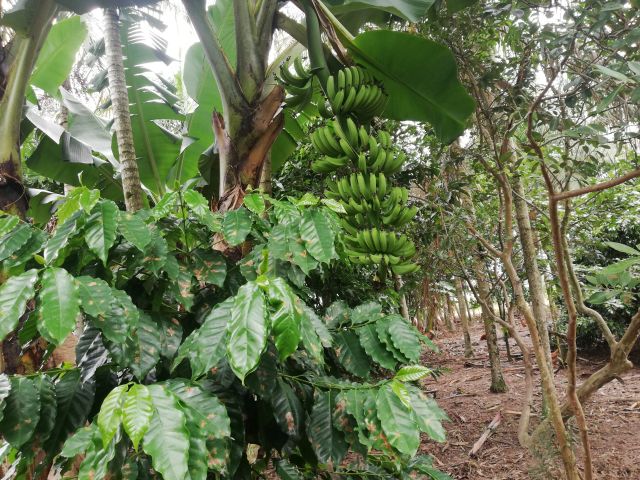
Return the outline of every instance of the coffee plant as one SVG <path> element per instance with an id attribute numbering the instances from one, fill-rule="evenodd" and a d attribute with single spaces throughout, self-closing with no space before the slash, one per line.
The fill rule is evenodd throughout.
<path id="1" fill-rule="evenodd" d="M 305 285 L 306 276 L 345 256 L 337 202 L 308 195 L 300 199 L 278 200 L 256 192 L 246 195 L 242 208 L 222 214 L 211 212 L 207 200 L 194 190 L 184 189 L 166 194 L 154 207 L 127 214 L 97 191 L 78 186 L 63 200 L 45 231 L 8 214 L 0 217 L 0 264 L 5 282 L 0 288 L 0 332 L 5 345 L 14 344 L 29 361 L 18 375 L 0 375 L 0 430 L 5 441 L 0 452 L 14 477 L 42 479 L 53 472 L 85 479 L 162 477 L 166 479 L 253 478 L 274 470 L 281 478 L 328 478 L 335 474 L 359 478 L 448 477 L 434 469 L 428 456 L 416 456 L 422 432 L 437 442 L 446 439 L 441 422 L 448 418 L 434 400 L 424 396 L 415 382 L 434 372 L 418 364 L 422 346 L 435 347 L 399 315 L 383 313 L 381 306 L 371 301 L 350 309 L 340 301 L 324 306 Z M 56 364 L 56 351 L 73 338 L 77 334 L 76 365 Z M 307 305 L 322 305 L 321 313 Z"/>

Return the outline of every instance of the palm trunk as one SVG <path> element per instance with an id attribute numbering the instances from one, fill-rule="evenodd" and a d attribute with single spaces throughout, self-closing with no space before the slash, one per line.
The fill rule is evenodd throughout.
<path id="1" fill-rule="evenodd" d="M 120 38 L 119 17 L 116 9 L 106 9 L 104 13 L 105 43 L 110 94 L 113 107 L 115 128 L 120 162 L 122 166 L 121 176 L 126 207 L 127 211 L 136 211 L 144 207 L 143 194 L 135 151 L 130 116 L 128 94 L 126 84 L 121 43 Z"/>
<path id="2" fill-rule="evenodd" d="M 465 357 L 472 357 L 474 354 L 469 332 L 469 322 L 466 301 L 462 286 L 462 282 L 458 277 L 455 282 L 456 293 L 459 309 L 459 314 L 462 326 L 465 349 Z"/>

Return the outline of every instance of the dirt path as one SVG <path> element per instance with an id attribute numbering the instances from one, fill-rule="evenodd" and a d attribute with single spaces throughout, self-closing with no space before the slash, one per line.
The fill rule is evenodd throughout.
<path id="1" fill-rule="evenodd" d="M 426 353 L 423 359 L 425 365 L 444 368 L 446 372 L 436 381 L 430 379 L 424 383 L 424 390 L 432 391 L 441 407 L 448 413 L 452 421 L 447 423 L 448 439 L 444 445 L 425 440 L 421 450 L 436 457 L 435 464 L 457 480 L 483 480 L 552 479 L 559 478 L 555 470 L 553 449 L 533 456 L 518 445 L 517 430 L 524 380 L 521 360 L 507 361 L 504 342 L 500 342 L 504 372 L 509 391 L 504 394 L 489 393 L 488 359 L 485 340 L 480 340 L 483 330 L 477 321 L 472 327 L 472 341 L 476 356 L 470 359 L 465 359 L 461 332 L 441 333 L 435 340 L 441 349 L 440 353 Z M 623 377 L 624 384 L 614 381 L 597 392 L 585 407 L 590 430 L 594 468 L 594 477 L 600 480 L 640 479 L 640 369 L 636 368 Z M 502 421 L 496 431 L 485 443 L 477 458 L 471 459 L 468 454 L 474 444 L 498 412 L 502 413 Z M 601 361 L 581 358 L 578 368 L 579 383 L 600 367 Z M 532 425 L 538 424 L 540 412 L 540 394 L 537 386 L 533 414 Z M 563 393 L 566 383 L 563 370 L 557 373 L 556 382 Z M 518 355 L 519 350 L 511 340 L 511 352 Z"/>

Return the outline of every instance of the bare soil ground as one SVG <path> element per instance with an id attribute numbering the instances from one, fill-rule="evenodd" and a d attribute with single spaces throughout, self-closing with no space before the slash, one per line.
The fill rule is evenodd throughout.
<path id="1" fill-rule="evenodd" d="M 423 388 L 434 395 L 440 405 L 450 416 L 451 422 L 446 423 L 449 438 L 445 444 L 439 444 L 425 440 L 421 448 L 423 452 L 434 456 L 436 466 L 458 480 L 482 480 L 553 479 L 560 478 L 552 439 L 544 443 L 543 451 L 534 455 L 520 446 L 516 437 L 524 384 L 522 361 L 517 359 L 508 363 L 504 342 L 500 341 L 501 359 L 509 392 L 502 394 L 489 393 L 490 380 L 486 342 L 480 338 L 484 330 L 479 322 L 474 322 L 471 333 L 475 356 L 469 359 L 464 359 L 464 346 L 461 332 L 440 332 L 435 340 L 441 349 L 439 353 L 425 352 L 423 364 L 447 370 L 437 381 L 430 379 L 423 384 Z M 640 369 L 636 368 L 623 377 L 623 383 L 615 381 L 600 389 L 584 407 L 589 427 L 595 478 L 601 480 L 640 479 Z M 604 364 L 604 358 L 584 355 L 579 352 L 578 384 Z M 469 458 L 469 451 L 498 412 L 502 415 L 502 422 L 486 442 L 476 458 Z M 532 428 L 539 422 L 541 409 L 539 378 L 536 371 L 536 393 Z M 561 370 L 556 373 L 556 383 L 563 398 L 567 372 Z M 511 352 L 519 355 L 519 349 L 511 339 Z M 522 335 L 529 339 L 526 329 L 522 329 Z"/>

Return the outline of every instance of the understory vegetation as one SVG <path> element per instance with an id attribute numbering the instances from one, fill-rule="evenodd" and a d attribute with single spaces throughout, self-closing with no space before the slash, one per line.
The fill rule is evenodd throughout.
<path id="1" fill-rule="evenodd" d="M 420 0 L 357 1 L 347 0 L 19 0 L 0 4 L 0 470 L 5 478 L 315 479 L 346 478 L 451 479 L 424 446 L 446 442 L 449 416 L 427 392 L 447 372 L 426 363 L 424 353 L 438 356 L 438 335 L 459 325 L 465 358 L 474 357 L 469 324 L 482 321 L 490 369 L 485 387 L 496 394 L 507 391 L 498 349 L 502 340 L 522 364 L 525 381 L 516 436 L 543 476 L 595 479 L 585 404 L 602 387 L 633 369 L 632 356 L 640 330 L 640 47 L 640 6 L 636 0 L 603 2 Z M 578 352 L 596 351 L 608 358 L 589 377 L 577 375 Z M 565 370 L 566 389 L 554 381 L 560 368 Z M 533 414 L 539 389 L 543 406 Z"/>

